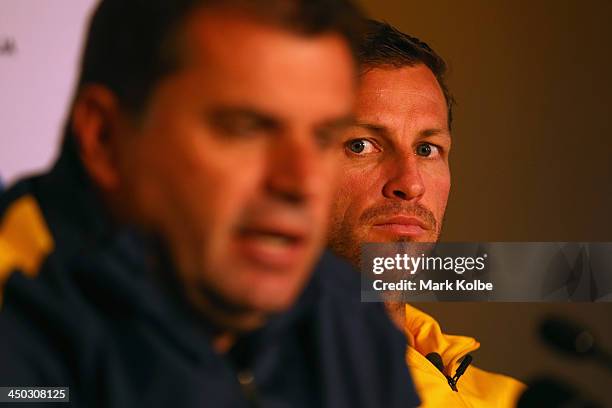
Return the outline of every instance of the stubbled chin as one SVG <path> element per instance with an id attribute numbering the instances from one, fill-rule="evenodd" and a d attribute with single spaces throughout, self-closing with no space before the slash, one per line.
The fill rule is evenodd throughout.
<path id="1" fill-rule="evenodd" d="M 282 312 L 290 308 L 295 302 L 301 293 L 310 277 L 310 273 L 295 271 L 285 271 L 285 273 L 265 272 L 259 271 L 254 273 L 256 276 L 252 279 L 248 289 L 250 293 L 249 302 L 251 306 L 269 313 L 275 313 Z"/>
<path id="2" fill-rule="evenodd" d="M 423 232 L 415 231 L 400 231 L 388 228 L 369 227 L 367 234 L 365 234 L 365 237 L 358 242 L 379 243 L 404 242 L 437 242 L 437 234 L 429 230 L 421 231 Z"/>

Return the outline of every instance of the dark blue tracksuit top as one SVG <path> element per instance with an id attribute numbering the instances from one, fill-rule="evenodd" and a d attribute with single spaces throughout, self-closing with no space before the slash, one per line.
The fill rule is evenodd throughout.
<path id="1" fill-rule="evenodd" d="M 73 146 L 68 142 L 50 173 L 21 181 L 0 196 L 0 240 L 2 236 L 2 220 L 20 198 L 33 197 L 55 246 L 45 257 L 34 276 L 27 276 L 17 267 L 5 272 L 0 319 L 0 386 L 69 386 L 71 403 L 56 405 L 66 407 L 198 407 L 259 407 L 406 408 L 418 406 L 418 400 L 405 361 L 406 339 L 389 322 L 381 303 L 361 303 L 359 274 L 330 254 L 324 255 L 295 306 L 285 313 L 271 318 L 264 328 L 241 337 L 227 354 L 220 355 L 211 348 L 211 327 L 187 302 L 160 247 L 133 232 L 113 229 L 94 195 Z M 45 403 L 39 406 L 51 407 L 57 404 Z M 15 404 L 22 407 L 33 404 Z"/>

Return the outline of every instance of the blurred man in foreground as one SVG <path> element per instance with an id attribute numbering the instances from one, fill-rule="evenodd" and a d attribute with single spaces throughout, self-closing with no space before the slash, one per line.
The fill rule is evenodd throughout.
<path id="1" fill-rule="evenodd" d="M 360 56 L 363 65 L 356 107 L 356 124 L 345 132 L 340 153 L 343 177 L 338 198 L 334 201 L 329 245 L 338 253 L 359 265 L 360 244 L 370 242 L 436 242 L 439 237 L 450 188 L 449 154 L 451 145 L 452 98 L 444 83 L 445 63 L 429 46 L 415 38 L 405 35 L 387 24 L 372 21 L 361 43 Z M 455 388 L 447 379 L 454 376 L 462 358 L 480 346 L 474 338 L 444 335 L 435 320 L 412 306 L 402 303 L 388 303 L 387 307 L 396 324 L 405 331 L 409 341 L 407 360 L 424 407 L 513 407 L 522 387 L 520 383 L 510 378 L 469 367 Z M 438 353 L 443 367 L 437 367 L 425 357 L 430 353 Z"/>
<path id="2" fill-rule="evenodd" d="M 0 197 L 0 273 L 4 294 L 0 325 L 0 386 L 70 386 L 71 406 L 138 407 L 268 406 L 409 407 L 418 403 L 404 364 L 402 336 L 385 317 L 383 308 L 359 303 L 359 278 L 330 257 L 311 275 L 324 243 L 336 164 L 333 145 L 351 117 L 357 76 L 353 42 L 360 15 L 350 3 L 340 0 L 131 0 L 103 0 L 95 12 L 87 39 L 81 74 L 60 157 L 50 173 L 22 181 Z"/>

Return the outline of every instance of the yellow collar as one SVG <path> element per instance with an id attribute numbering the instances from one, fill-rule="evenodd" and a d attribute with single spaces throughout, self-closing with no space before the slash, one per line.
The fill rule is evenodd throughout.
<path id="1" fill-rule="evenodd" d="M 480 347 L 480 343 L 471 337 L 443 334 L 439 325 L 434 318 L 406 303 L 405 308 L 405 331 L 409 340 L 410 346 L 424 356 L 432 352 L 435 352 L 441 355 L 444 365 L 446 374 L 450 375 L 455 372 L 459 359 Z"/>

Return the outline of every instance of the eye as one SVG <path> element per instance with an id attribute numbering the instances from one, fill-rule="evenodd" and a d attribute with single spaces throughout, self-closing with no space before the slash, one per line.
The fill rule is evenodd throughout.
<path id="1" fill-rule="evenodd" d="M 239 139 L 244 138 L 248 139 L 267 134 L 275 131 L 277 125 L 274 119 L 258 113 L 236 109 L 228 109 L 226 110 L 214 111 L 206 115 L 205 118 L 219 135 L 231 138 L 235 138 Z"/>
<path id="2" fill-rule="evenodd" d="M 363 155 L 376 152 L 378 149 L 372 142 L 366 139 L 353 139 L 346 142 L 345 146 L 350 152 L 354 154 Z"/>
<path id="3" fill-rule="evenodd" d="M 437 157 L 440 153 L 440 149 L 438 146 L 428 143 L 422 143 L 416 146 L 416 153 L 418 156 L 427 157 Z"/>
<path id="4" fill-rule="evenodd" d="M 264 126 L 261 122 L 255 119 L 251 118 L 236 118 L 236 119 L 228 121 L 222 124 L 222 128 L 227 135 L 239 137 L 244 137 L 251 136 L 261 131 Z"/>

